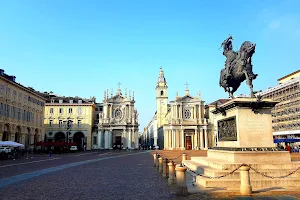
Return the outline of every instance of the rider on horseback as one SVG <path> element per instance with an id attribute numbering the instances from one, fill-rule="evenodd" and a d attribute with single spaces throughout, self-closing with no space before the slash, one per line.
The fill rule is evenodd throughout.
<path id="1" fill-rule="evenodd" d="M 225 64 L 225 66 L 226 78 L 224 79 L 227 85 L 228 79 L 228 78 L 232 76 L 231 73 L 232 63 L 235 59 L 237 55 L 237 53 L 233 50 L 232 43 L 233 38 L 234 37 L 230 36 L 225 40 L 224 40 L 219 49 L 222 47 L 223 47 L 223 55 L 227 58 Z"/>

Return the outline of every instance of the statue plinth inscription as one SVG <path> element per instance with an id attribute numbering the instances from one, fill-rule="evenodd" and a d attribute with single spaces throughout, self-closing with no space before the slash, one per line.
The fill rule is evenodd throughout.
<path id="1" fill-rule="evenodd" d="M 232 117 L 221 120 L 218 121 L 218 140 L 221 141 L 237 141 L 237 133 L 236 120 L 236 116 Z"/>

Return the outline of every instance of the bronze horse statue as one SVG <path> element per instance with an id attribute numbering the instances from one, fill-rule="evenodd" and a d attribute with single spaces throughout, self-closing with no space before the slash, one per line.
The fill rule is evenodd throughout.
<path id="1" fill-rule="evenodd" d="M 252 70 L 252 57 L 255 52 L 256 45 L 248 41 L 243 42 L 238 52 L 235 52 L 232 47 L 232 42 L 233 38 L 231 36 L 225 40 L 220 46 L 224 48 L 223 55 L 227 57 L 225 64 L 225 69 L 221 69 L 219 85 L 224 88 L 225 92 L 228 92 L 230 97 L 234 98 L 233 94 L 239 87 L 242 82 L 246 80 L 247 85 L 250 87 L 251 97 L 254 97 L 252 80 L 254 80 L 257 76 L 257 74 L 254 74 Z"/>

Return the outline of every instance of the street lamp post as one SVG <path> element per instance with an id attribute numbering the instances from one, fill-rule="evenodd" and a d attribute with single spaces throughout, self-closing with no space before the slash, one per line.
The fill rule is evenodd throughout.
<path id="1" fill-rule="evenodd" d="M 69 149 L 69 144 L 68 146 L 69 142 L 69 132 L 71 128 L 71 124 L 73 121 L 69 119 L 67 121 L 63 121 L 67 123 L 67 133 L 66 131 L 67 138 L 66 136 L 67 140 L 67 153 Z"/>

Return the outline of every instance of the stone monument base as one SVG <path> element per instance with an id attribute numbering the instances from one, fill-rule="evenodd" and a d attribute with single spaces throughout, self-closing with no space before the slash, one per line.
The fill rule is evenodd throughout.
<path id="1" fill-rule="evenodd" d="M 278 163 L 279 159 L 281 163 L 287 163 L 291 162 L 290 152 L 279 150 L 276 148 L 253 148 L 250 152 L 250 150 L 239 151 L 221 150 L 216 150 L 212 149 L 207 151 L 207 157 L 210 158 L 217 158 L 221 161 L 223 161 L 231 163 Z M 257 151 L 257 149 L 262 150 L 260 149 L 265 149 L 265 151 Z M 268 151 L 268 149 L 273 149 L 273 151 Z"/>
<path id="2" fill-rule="evenodd" d="M 217 179 L 215 178 L 209 178 L 203 177 L 197 174 L 203 174 L 209 177 L 213 177 L 225 175 L 234 170 L 244 163 L 249 165 L 258 171 L 266 175 L 275 177 L 284 176 L 296 170 L 300 165 L 300 161 L 294 162 L 290 162 L 290 153 L 281 151 L 275 152 L 231 152 L 219 150 L 208 150 L 208 157 L 191 157 L 191 160 L 182 161 L 191 171 L 187 171 L 196 177 L 195 184 L 207 188 L 223 188 L 237 190 L 240 188 L 240 171 L 238 170 L 231 174 L 225 177 Z M 261 175 L 250 169 L 250 182 L 253 189 L 263 189 L 275 187 L 277 188 L 282 187 L 295 187 L 300 184 L 300 170 L 286 178 L 268 178 Z M 243 161 L 247 162 L 239 162 L 238 160 Z M 230 162 L 235 161 L 237 162 Z"/>
<path id="3" fill-rule="evenodd" d="M 269 99 L 265 100 L 251 98 L 237 98 L 227 102 L 216 108 L 213 112 L 216 116 L 218 131 L 218 146 L 207 151 L 207 157 L 193 157 L 189 160 L 183 161 L 184 165 L 186 165 L 196 177 L 196 184 L 205 187 L 239 189 L 240 185 L 240 170 L 230 173 L 243 164 L 249 165 L 264 175 L 259 174 L 250 168 L 250 182 L 253 189 L 258 189 L 274 187 L 295 187 L 300 184 L 300 170 L 285 178 L 274 178 L 275 177 L 285 176 L 296 170 L 300 166 L 300 162 L 292 162 L 291 157 L 289 152 L 276 148 L 274 144 L 272 130 L 272 122 L 271 109 L 278 103 Z M 226 177 L 218 178 L 208 178 L 198 175 L 202 174 L 208 177 L 215 177 L 224 175 Z M 263 175 L 272 176 L 273 178 L 268 178 Z"/>

